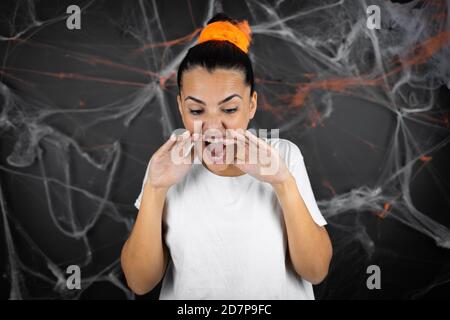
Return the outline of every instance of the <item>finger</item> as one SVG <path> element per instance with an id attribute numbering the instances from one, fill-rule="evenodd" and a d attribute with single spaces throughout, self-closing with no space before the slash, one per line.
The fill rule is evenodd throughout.
<path id="1" fill-rule="evenodd" d="M 165 152 L 165 151 L 169 151 L 173 146 L 176 142 L 177 141 L 175 133 L 172 133 L 168 140 L 161 146 L 161 150 Z"/>
<path id="2" fill-rule="evenodd" d="M 259 141 L 257 140 L 261 140 L 259 138 L 250 131 L 249 130 L 245 130 L 244 134 L 248 137 L 250 141 L 257 142 Z"/>
<path id="3" fill-rule="evenodd" d="M 194 146 L 193 145 L 194 152 L 192 152 L 192 161 L 194 162 L 196 161 L 196 157 L 200 162 L 201 160 L 201 158 L 204 151 L 203 144 L 203 139 L 202 134 L 198 133 L 199 132 L 194 132 L 192 135 L 192 139 Z"/>
<path id="4" fill-rule="evenodd" d="M 237 164 L 244 164 L 248 163 L 248 159 L 249 151 L 248 145 L 247 145 L 241 141 L 239 141 L 238 144 L 237 152 L 235 154 L 235 160 Z"/>
<path id="5" fill-rule="evenodd" d="M 252 134 L 247 130 L 242 132 L 238 132 L 234 134 L 240 142 L 245 141 L 246 150 L 245 153 L 245 160 L 247 164 L 258 164 L 259 158 L 259 153 L 257 152 L 261 152 L 261 149 L 265 149 L 259 138 Z M 242 155 L 238 158 L 243 159 Z"/>
<path id="6" fill-rule="evenodd" d="M 244 130 L 238 129 L 239 130 L 229 129 L 231 130 L 227 130 L 227 133 L 231 139 L 232 143 L 238 142 L 242 142 L 246 144 L 248 144 L 248 139 L 245 135 L 243 131 Z M 243 132 L 238 132 L 241 131 Z"/>
<path id="7" fill-rule="evenodd" d="M 269 150 L 270 146 L 266 141 L 258 137 L 248 130 L 246 130 L 245 134 L 248 139 L 249 139 L 250 143 L 256 144 L 258 147 L 258 148 L 266 151 Z"/>
<path id="8" fill-rule="evenodd" d="M 262 145 L 262 140 L 256 136 L 248 130 L 246 130 L 244 134 L 248 139 L 250 143 L 253 143 L 259 146 L 261 143 Z"/>
<path id="9" fill-rule="evenodd" d="M 178 142 L 182 142 L 184 141 L 191 136 L 191 135 L 190 131 L 187 130 L 177 136 L 177 140 Z"/>
<path id="10" fill-rule="evenodd" d="M 199 148 L 203 144 L 203 140 L 201 134 L 197 133 L 193 133 L 192 138 L 192 142 L 193 142 L 195 147 Z"/>
<path id="11" fill-rule="evenodd" d="M 225 138 L 223 141 L 224 144 L 226 145 L 230 145 L 235 143 L 235 139 L 231 138 Z"/>
<path id="12" fill-rule="evenodd" d="M 249 142 L 249 155 L 248 160 L 250 164 L 258 164 L 259 160 L 259 154 L 264 147 L 262 144 L 261 139 L 254 135 L 248 130 L 246 130 L 244 134 L 248 140 Z"/>
<path id="13" fill-rule="evenodd" d="M 182 145 L 189 137 L 190 139 L 191 133 L 189 131 L 185 131 L 181 134 L 177 135 L 177 145 Z"/>
<path id="14" fill-rule="evenodd" d="M 258 137 L 251 132 L 251 131 L 247 130 L 246 134 L 249 139 L 258 145 L 258 162 L 261 164 L 266 164 L 271 162 L 272 157 L 277 151 L 264 139 Z"/>
<path id="15" fill-rule="evenodd" d="M 162 153 L 163 152 L 169 152 L 177 142 L 182 141 L 182 139 L 188 136 L 189 136 L 190 132 L 186 130 L 181 135 L 180 132 L 176 132 L 178 131 L 173 132 L 166 143 L 165 142 L 161 148 Z"/>
<path id="16" fill-rule="evenodd" d="M 248 147 L 248 143 L 247 139 L 243 133 L 242 129 L 235 130 L 233 129 L 231 130 L 227 130 L 227 136 L 230 144 L 234 144 L 236 148 L 233 148 L 233 161 L 236 161 L 234 156 L 237 155 L 238 162 L 242 164 L 243 163 L 245 163 L 245 154 L 247 153 L 246 148 Z"/>
<path id="17" fill-rule="evenodd" d="M 259 151 L 257 144 L 252 143 L 249 145 L 247 144 L 242 148 L 243 152 L 241 153 L 237 153 L 238 158 L 241 162 L 245 160 L 245 164 L 252 165 L 259 165 L 260 156 Z"/>
<path id="18" fill-rule="evenodd" d="M 187 146 L 185 145 L 184 144 L 183 150 L 187 149 L 186 150 L 185 153 L 181 156 L 184 158 L 191 154 L 192 149 L 195 143 L 194 143 L 191 138 L 191 140 L 187 142 Z"/>
<path id="19" fill-rule="evenodd" d="M 189 131 L 187 131 L 181 135 L 180 136 L 180 141 L 177 141 L 178 155 L 183 158 L 187 155 L 188 151 L 187 151 L 189 148 L 189 152 L 192 142 L 192 138 Z"/>
<path id="20" fill-rule="evenodd" d="M 177 142 L 170 152 L 171 161 L 175 164 L 177 165 L 184 164 L 188 164 L 190 163 L 187 158 L 191 153 L 191 147 L 193 143 L 191 137 L 187 137 L 185 136 L 182 141 L 177 141 Z"/>
<path id="21" fill-rule="evenodd" d="M 196 142 L 200 142 L 201 138 L 201 135 L 198 133 L 194 132 L 192 135 L 193 141 Z"/>

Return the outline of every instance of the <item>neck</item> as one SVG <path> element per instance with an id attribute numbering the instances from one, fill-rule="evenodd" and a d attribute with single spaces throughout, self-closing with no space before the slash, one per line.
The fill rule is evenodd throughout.
<path id="1" fill-rule="evenodd" d="M 231 177 L 240 176 L 245 174 L 245 172 L 241 170 L 234 165 L 228 165 L 226 169 L 219 172 L 216 172 L 208 168 L 208 167 L 203 161 L 203 165 L 209 170 L 215 174 L 221 176 L 227 176 Z"/>

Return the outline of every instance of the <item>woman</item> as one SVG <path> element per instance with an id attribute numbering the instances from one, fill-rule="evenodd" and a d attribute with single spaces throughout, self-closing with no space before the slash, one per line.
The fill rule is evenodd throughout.
<path id="1" fill-rule="evenodd" d="M 135 204 L 139 211 L 132 231 L 122 250 L 121 263 L 129 287 L 137 294 L 144 294 L 150 291 L 164 278 L 159 299 L 314 299 L 312 284 L 319 284 L 327 275 L 332 253 L 332 246 L 325 227 L 327 223 L 319 210 L 312 191 L 300 149 L 287 139 L 263 139 L 246 130 L 256 111 L 257 99 L 251 62 L 248 55 L 251 33 L 246 21 L 238 22 L 218 13 L 201 32 L 197 45 L 191 48 L 179 66 L 177 103 L 186 131 L 180 136 L 171 136 L 150 159 L 140 194 Z M 250 148 L 267 151 L 269 161 L 249 163 Z M 175 154 L 188 162 L 173 161 Z M 271 170 L 268 175 L 262 173 L 269 163 Z M 187 147 L 194 145 L 190 152 Z"/>

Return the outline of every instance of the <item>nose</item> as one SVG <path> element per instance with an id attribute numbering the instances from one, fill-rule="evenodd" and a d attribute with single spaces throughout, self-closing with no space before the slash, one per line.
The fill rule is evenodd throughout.
<path id="1" fill-rule="evenodd" d="M 204 120 L 202 128 L 203 134 L 203 135 L 211 138 L 222 137 L 225 135 L 225 125 L 220 117 L 216 116 L 211 116 Z"/>

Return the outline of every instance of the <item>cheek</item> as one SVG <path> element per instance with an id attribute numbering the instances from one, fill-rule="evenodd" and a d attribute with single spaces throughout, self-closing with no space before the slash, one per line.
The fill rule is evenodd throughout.
<path id="1" fill-rule="evenodd" d="M 239 115 L 232 116 L 226 115 L 225 116 L 221 116 L 220 119 L 221 122 L 225 128 L 240 128 L 243 122 L 243 117 Z"/>
<path id="2" fill-rule="evenodd" d="M 195 118 L 193 117 L 189 114 L 183 114 L 182 116 L 182 120 L 185 128 L 191 132 L 195 131 L 194 130 L 194 124 Z"/>
<path id="3" fill-rule="evenodd" d="M 232 121 L 240 127 L 244 126 L 244 125 L 248 124 L 248 123 L 250 119 L 250 115 L 248 109 L 244 109 L 246 110 L 241 110 L 238 114 L 233 117 Z"/>

